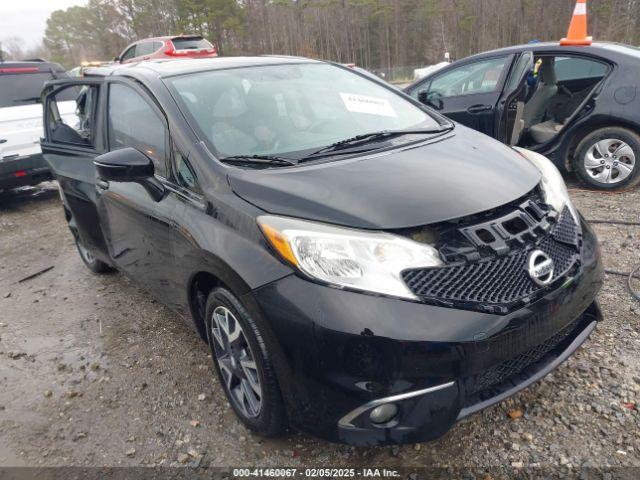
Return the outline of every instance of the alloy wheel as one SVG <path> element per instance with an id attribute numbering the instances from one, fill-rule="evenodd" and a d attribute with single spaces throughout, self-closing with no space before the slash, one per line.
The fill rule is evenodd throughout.
<path id="1" fill-rule="evenodd" d="M 636 156 L 632 148 L 625 142 L 621 140 L 612 138 L 600 140 L 589 148 L 584 158 L 584 166 L 587 172 L 595 181 L 605 184 L 614 184 L 622 182 L 632 174 L 635 168 Z"/>
<path id="2" fill-rule="evenodd" d="M 213 349 L 222 376 L 232 401 L 238 410 L 248 418 L 255 418 L 260 414 L 262 403 L 262 390 L 257 366 L 250 346 L 240 323 L 231 311 L 223 306 L 219 306 L 214 309 L 212 316 L 211 329 Z"/>

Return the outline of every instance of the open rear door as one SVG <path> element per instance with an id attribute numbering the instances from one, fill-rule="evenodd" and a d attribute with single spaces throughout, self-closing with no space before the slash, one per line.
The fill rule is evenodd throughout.
<path id="1" fill-rule="evenodd" d="M 498 133 L 498 140 L 510 145 L 517 145 L 524 127 L 523 115 L 527 93 L 527 77 L 533 68 L 533 63 L 534 57 L 532 51 L 526 51 L 516 60 L 507 80 L 503 93 L 498 103 L 496 119 L 498 126 L 496 130 Z"/>
<path id="2" fill-rule="evenodd" d="M 104 261 L 109 261 L 96 207 L 96 201 L 98 196 L 96 171 L 92 160 L 104 151 L 104 141 L 100 133 L 103 129 L 102 118 L 98 113 L 102 79 L 87 79 L 61 80 L 47 84 L 44 91 L 44 137 L 41 141 L 41 146 L 44 157 L 53 175 L 58 182 L 62 198 L 69 215 L 68 219 L 70 228 L 76 237 L 95 256 Z"/>

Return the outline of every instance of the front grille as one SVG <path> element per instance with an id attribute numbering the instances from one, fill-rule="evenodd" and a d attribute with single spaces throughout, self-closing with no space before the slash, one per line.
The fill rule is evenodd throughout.
<path id="1" fill-rule="evenodd" d="M 578 229 L 571 213 L 568 208 L 565 208 L 562 213 L 555 227 L 552 232 L 553 237 L 559 242 L 576 246 L 578 245 Z"/>
<path id="2" fill-rule="evenodd" d="M 540 361 L 550 352 L 560 345 L 577 327 L 582 317 L 581 316 L 547 340 L 522 354 L 494 366 L 481 372 L 468 382 L 467 394 L 471 395 L 481 392 L 501 383 L 506 380 L 517 375 L 523 371 L 528 367 Z"/>
<path id="3" fill-rule="evenodd" d="M 550 233 L 536 243 L 530 242 L 522 247 L 503 256 L 496 256 L 476 262 L 463 262 L 439 268 L 415 269 L 404 271 L 402 275 L 403 279 L 412 292 L 422 300 L 443 305 L 490 311 L 506 312 L 519 302 L 528 302 L 566 275 L 576 266 L 579 260 L 578 253 L 579 234 L 578 229 L 569 211 L 565 209 Z M 533 282 L 527 270 L 528 255 L 535 249 L 543 250 L 554 262 L 553 278 L 549 286 L 543 287 Z"/>

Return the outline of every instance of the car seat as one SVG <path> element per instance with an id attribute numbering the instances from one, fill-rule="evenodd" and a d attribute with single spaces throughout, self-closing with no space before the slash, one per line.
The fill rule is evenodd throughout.
<path id="1" fill-rule="evenodd" d="M 190 89 L 188 83 L 184 85 L 181 95 L 189 110 L 210 140 L 219 155 L 226 156 L 244 153 L 257 143 L 247 131 L 243 117 L 248 113 L 242 81 L 234 75 L 217 73 L 206 91 L 202 91 L 202 86 L 195 83 Z M 198 92 L 198 95 L 192 92 Z"/>
<path id="2" fill-rule="evenodd" d="M 577 92 L 572 92 L 561 86 L 560 91 L 552 100 L 547 110 L 547 120 L 531 127 L 530 132 L 532 137 L 536 142 L 541 143 L 551 140 L 561 130 L 577 111 L 593 90 L 594 84 Z"/>
<path id="3" fill-rule="evenodd" d="M 51 131 L 51 140 L 57 143 L 84 144 L 89 144 L 89 140 L 83 137 L 73 128 L 67 125 L 61 120 L 58 120 L 55 124 Z"/>
<path id="4" fill-rule="evenodd" d="M 558 92 L 557 79 L 554 66 L 554 59 L 551 57 L 544 57 L 542 63 L 540 74 L 540 80 L 537 88 L 530 100 L 526 104 L 523 117 L 525 129 L 528 129 L 533 139 L 538 143 L 543 143 L 551 139 L 563 126 L 554 120 L 544 121 L 549 105 Z"/>
<path id="5" fill-rule="evenodd" d="M 249 121 L 252 129 L 253 136 L 258 142 L 256 149 L 262 151 L 266 149 L 268 150 L 282 144 L 293 127 L 287 115 L 286 107 L 283 94 L 281 90 L 270 82 L 256 82 L 251 87 L 247 96 L 247 104 L 251 112 L 251 117 Z"/>
<path id="6" fill-rule="evenodd" d="M 564 125 L 552 119 L 535 125 L 530 128 L 530 132 L 531 136 L 536 143 L 540 144 L 545 143 L 553 138 L 556 134 L 560 132 L 564 126 Z"/>

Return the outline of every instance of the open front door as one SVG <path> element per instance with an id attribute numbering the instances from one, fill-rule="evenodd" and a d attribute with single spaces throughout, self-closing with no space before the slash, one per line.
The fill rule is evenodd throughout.
<path id="1" fill-rule="evenodd" d="M 455 64 L 442 70 L 421 84 L 415 86 L 409 93 L 415 98 L 453 120 L 490 136 L 494 137 L 496 122 L 496 106 L 501 96 L 506 77 L 513 60 L 513 55 L 504 54 L 480 59 L 474 59 Z"/>
<path id="2" fill-rule="evenodd" d="M 532 52 L 528 51 L 522 53 L 515 62 L 507 80 L 503 93 L 498 103 L 496 119 L 498 123 L 496 130 L 498 134 L 497 138 L 504 143 L 511 145 L 517 145 L 524 128 L 524 121 L 523 117 L 527 92 L 527 77 L 532 70 L 534 57 Z"/>

